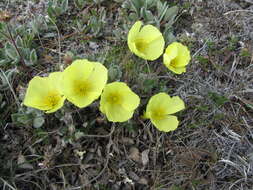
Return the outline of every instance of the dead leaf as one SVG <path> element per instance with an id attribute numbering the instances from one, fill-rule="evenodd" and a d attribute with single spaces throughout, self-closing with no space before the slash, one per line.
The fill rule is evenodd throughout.
<path id="1" fill-rule="evenodd" d="M 134 140 L 132 138 L 124 137 L 120 139 L 120 142 L 125 145 L 133 145 L 134 144 Z"/>
<path id="2" fill-rule="evenodd" d="M 140 179 L 138 175 L 132 171 L 129 172 L 129 177 L 135 181 L 138 181 Z"/>
<path id="3" fill-rule="evenodd" d="M 141 160 L 140 155 L 140 154 L 139 150 L 135 147 L 131 147 L 130 150 L 129 158 L 133 160 L 133 161 L 140 162 L 140 158 Z"/>
<path id="4" fill-rule="evenodd" d="M 145 150 L 141 153 L 142 163 L 144 166 L 148 164 L 147 163 L 149 162 L 149 156 L 148 158 L 149 150 L 150 149 L 147 149 Z"/>
<path id="5" fill-rule="evenodd" d="M 32 165 L 29 163 L 28 164 L 25 158 L 22 154 L 19 154 L 17 162 L 19 166 L 19 168 L 26 169 L 34 169 Z"/>
<path id="6" fill-rule="evenodd" d="M 138 183 L 144 185 L 148 185 L 148 182 L 146 178 L 142 177 L 139 181 Z"/>

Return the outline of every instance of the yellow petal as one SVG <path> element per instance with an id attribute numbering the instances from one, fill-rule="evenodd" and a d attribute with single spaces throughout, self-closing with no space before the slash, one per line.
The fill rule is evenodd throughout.
<path id="1" fill-rule="evenodd" d="M 135 109 L 139 106 L 140 100 L 139 96 L 132 91 L 126 84 L 127 83 L 119 82 L 115 82 L 108 84 L 106 87 L 106 91 L 109 96 L 112 93 L 118 93 L 122 97 L 122 101 L 121 104 L 126 110 L 131 111 Z"/>
<path id="2" fill-rule="evenodd" d="M 174 63 L 175 61 L 175 66 L 177 67 L 181 67 L 185 66 L 189 63 L 190 59 L 190 52 L 187 47 L 188 46 L 184 46 L 183 44 L 175 42 L 177 44 L 178 52 L 178 56 L 175 58 Z"/>
<path id="3" fill-rule="evenodd" d="M 134 112 L 133 111 L 129 111 L 125 110 L 122 106 L 118 105 L 111 104 L 107 104 L 105 107 L 105 113 L 109 121 L 114 122 L 124 122 L 128 120 L 132 117 Z"/>
<path id="4" fill-rule="evenodd" d="M 168 67 L 171 63 L 172 60 L 175 59 L 178 54 L 178 50 L 176 46 L 175 48 L 175 45 L 171 44 L 173 45 L 167 47 L 166 51 L 163 56 L 163 60 L 164 64 Z"/>
<path id="5" fill-rule="evenodd" d="M 29 83 L 27 91 L 25 97 L 24 101 L 24 105 L 38 109 L 47 111 L 49 113 L 53 112 L 57 110 L 62 107 L 65 99 L 57 89 L 55 86 L 54 82 L 52 81 L 50 77 L 41 77 L 35 76 Z"/>
<path id="6" fill-rule="evenodd" d="M 158 110 L 164 110 L 165 114 L 167 114 L 169 107 L 169 103 L 171 99 L 171 98 L 168 94 L 164 93 L 159 93 L 151 97 L 148 103 L 146 111 L 147 112 L 146 115 L 150 117 L 151 117 L 151 113 L 152 113 Z"/>
<path id="7" fill-rule="evenodd" d="M 37 76 L 36 76 L 29 82 L 28 86 L 24 100 L 24 105 L 42 110 L 46 110 L 50 109 L 50 106 L 46 105 L 42 105 L 43 100 L 47 95 L 51 88 L 48 83 L 48 79 Z"/>
<path id="8" fill-rule="evenodd" d="M 176 116 L 167 116 L 166 118 L 159 120 L 155 120 L 151 119 L 151 121 L 158 130 L 165 132 L 173 131 L 174 130 L 178 127 L 179 121 L 178 121 Z"/>
<path id="9" fill-rule="evenodd" d="M 151 25 L 146 25 L 142 28 L 141 29 L 142 23 L 141 21 L 137 21 L 131 28 L 128 34 L 128 45 L 131 52 L 144 59 L 149 60 L 154 60 L 161 56 L 162 55 L 164 47 L 165 42 L 163 37 L 160 31 L 155 27 Z"/>
<path id="10" fill-rule="evenodd" d="M 107 81 L 107 70 L 101 63 L 95 62 L 91 62 L 87 60 L 79 60 L 75 61 L 68 67 L 64 70 L 63 75 L 62 83 L 63 85 L 63 92 L 67 99 L 75 105 L 81 108 L 88 106 L 90 104 L 99 97 Z"/>
<path id="11" fill-rule="evenodd" d="M 142 53 L 145 55 L 142 58 L 149 60 L 154 60 L 158 58 L 162 55 L 164 48 L 165 42 L 163 37 L 160 31 L 155 27 L 151 25 L 145 25 L 140 31 L 136 39 L 137 41 L 140 40 L 144 41 L 146 43 L 145 46 L 141 52 Z"/>
<path id="12" fill-rule="evenodd" d="M 173 97 L 169 100 L 168 105 L 167 103 L 168 109 L 167 114 L 173 114 L 184 109 L 185 109 L 185 105 L 182 99 L 179 98 L 181 97 L 175 96 Z"/>
<path id="13" fill-rule="evenodd" d="M 142 25 L 142 22 L 140 21 L 139 21 L 135 22 L 135 23 L 131 28 L 129 31 L 128 36 L 128 42 L 131 42 L 135 40 L 138 35 Z"/>
<path id="14" fill-rule="evenodd" d="M 60 92 L 63 93 L 62 90 L 62 81 L 63 73 L 61 72 L 52 72 L 54 73 L 50 73 L 48 77 L 49 77 L 49 79 L 54 87 L 56 89 Z"/>
<path id="15" fill-rule="evenodd" d="M 56 111 L 62 107 L 64 105 L 65 97 L 62 97 L 58 103 L 51 109 L 50 108 L 47 112 L 46 110 L 46 113 L 52 113 Z"/>
<path id="16" fill-rule="evenodd" d="M 137 49 L 137 45 L 139 45 L 135 43 L 137 42 L 133 42 L 129 43 L 129 48 L 131 51 L 132 52 L 136 55 L 146 60 L 147 60 L 146 56 L 147 57 L 145 53 L 140 51 L 141 50 Z M 145 46 L 148 47 L 148 45 Z"/>
<path id="17" fill-rule="evenodd" d="M 167 68 L 173 72 L 177 74 L 181 74 L 185 72 L 186 72 L 186 67 L 174 67 L 170 65 L 167 67 Z"/>
<path id="18" fill-rule="evenodd" d="M 136 38 L 139 39 L 146 39 L 144 40 L 148 43 L 152 43 L 151 42 L 161 38 L 163 39 L 162 34 L 157 28 L 151 25 L 146 25 L 142 27 Z"/>
<path id="19" fill-rule="evenodd" d="M 72 86 L 73 81 L 78 80 L 85 80 L 89 77 L 92 72 L 94 68 L 94 64 L 85 59 L 81 60 L 76 60 L 69 66 L 63 71 L 63 79 L 64 87 L 67 86 Z"/>
<path id="20" fill-rule="evenodd" d="M 127 39 L 128 45 L 128 46 L 131 52 L 135 53 L 139 51 L 136 49 L 135 42 L 136 37 L 138 34 L 141 28 L 142 24 L 142 22 L 141 21 L 137 21 L 131 28 L 129 31 L 128 36 L 128 41 Z"/>
<path id="21" fill-rule="evenodd" d="M 86 107 L 92 103 L 96 98 L 97 100 L 97 96 L 98 98 L 100 94 L 95 92 L 88 92 L 83 96 L 77 95 L 73 95 L 67 98 L 68 100 L 76 106 L 80 108 L 82 108 Z"/>
<path id="22" fill-rule="evenodd" d="M 123 98 L 122 106 L 127 110 L 130 111 L 134 110 L 138 107 L 140 103 L 140 99 L 139 96 L 132 91 L 131 90 L 129 87 L 129 91 L 125 91 L 124 94 L 125 94 Z"/>
<path id="23" fill-rule="evenodd" d="M 145 54 L 145 58 L 148 60 L 152 60 L 151 61 L 155 60 L 161 56 L 164 50 L 165 41 L 164 40 L 163 36 L 160 36 L 158 37 L 154 40 L 149 43 L 147 48 L 145 49 L 143 53 Z"/>
<path id="24" fill-rule="evenodd" d="M 91 91 L 95 92 L 99 92 L 97 93 L 101 94 L 104 87 L 107 82 L 108 78 L 108 72 L 105 66 L 98 62 L 93 62 L 95 66 L 93 71 L 87 80 L 94 84 L 91 87 Z"/>
<path id="25" fill-rule="evenodd" d="M 100 111 L 106 115 L 109 121 L 117 122 L 121 122 L 126 121 L 131 118 L 133 114 L 135 109 L 138 107 L 140 100 L 139 98 L 125 83 L 121 82 L 114 82 L 106 85 L 101 95 L 100 104 Z"/>
<path id="26" fill-rule="evenodd" d="M 175 113 L 184 109 L 185 107 L 183 100 L 181 99 L 177 96 L 171 98 L 168 94 L 164 93 L 159 93 L 151 97 L 148 103 L 145 116 L 148 118 L 152 118 L 154 119 L 161 118 L 168 115 Z"/>
<path id="27" fill-rule="evenodd" d="M 177 74 L 181 74 L 184 72 L 186 72 L 186 68 L 185 66 L 189 63 L 190 59 L 190 52 L 187 47 L 178 42 L 174 42 L 167 47 L 163 56 L 163 61 L 165 65 L 166 65 L 168 69 Z"/>

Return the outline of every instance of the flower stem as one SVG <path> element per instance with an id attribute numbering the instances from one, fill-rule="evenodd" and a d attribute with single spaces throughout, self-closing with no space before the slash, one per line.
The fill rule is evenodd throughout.
<path id="1" fill-rule="evenodd" d="M 13 37 L 8 24 L 6 24 L 8 33 L 9 33 L 9 37 L 7 37 L 12 43 L 14 46 L 20 58 L 21 63 L 23 68 L 27 68 L 26 64 L 25 63 L 24 59 L 19 50 Z"/>

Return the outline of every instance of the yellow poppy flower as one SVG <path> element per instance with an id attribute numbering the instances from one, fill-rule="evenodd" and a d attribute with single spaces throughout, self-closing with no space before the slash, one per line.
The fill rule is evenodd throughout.
<path id="1" fill-rule="evenodd" d="M 91 62 L 85 59 L 80 60 L 76 60 L 69 66 L 63 71 L 62 89 L 64 94 L 68 100 L 78 107 L 81 108 L 88 106 L 90 104 L 100 96 L 105 85 L 107 83 L 108 73 L 107 69 L 99 62 Z"/>
<path id="2" fill-rule="evenodd" d="M 186 66 L 189 62 L 191 58 L 190 53 L 190 52 L 187 47 L 177 42 L 173 42 L 173 43 L 169 45 L 166 49 L 164 54 L 163 55 L 163 61 L 167 68 L 173 72 L 177 74 L 181 74 L 184 72 L 186 72 Z"/>
<path id="3" fill-rule="evenodd" d="M 179 123 L 176 116 L 170 115 L 184 109 L 185 107 L 184 103 L 178 96 L 172 97 L 165 93 L 159 93 L 153 96 L 152 96 L 148 103 L 146 110 L 146 112 L 144 115 L 145 118 L 149 118 L 156 128 L 161 131 L 166 132 L 172 131 L 176 129 Z"/>
<path id="4" fill-rule="evenodd" d="M 134 111 L 138 106 L 140 102 L 140 99 L 137 94 L 134 93 L 125 83 L 121 82 L 112 82 L 114 83 L 107 84 L 104 89 L 102 95 L 101 93 L 100 107 L 100 111 L 106 115 L 109 121 L 114 122 L 123 122 L 129 120 L 133 115 Z"/>
<path id="5" fill-rule="evenodd" d="M 154 60 L 160 57 L 162 54 L 164 50 L 165 41 L 160 31 L 155 27 L 151 25 L 146 25 L 141 28 L 142 24 L 144 24 L 140 21 L 137 21 L 131 28 L 128 34 L 128 46 L 131 51 L 132 52 L 138 56 L 146 60 Z"/>
<path id="6" fill-rule="evenodd" d="M 64 103 L 65 98 L 62 93 L 60 88 L 61 82 L 62 73 L 60 72 L 53 72 L 55 73 L 51 73 L 48 77 L 41 77 L 37 76 L 35 77 L 29 82 L 24 101 L 24 105 L 35 108 L 37 109 L 46 111 L 46 113 L 51 113 L 56 111 L 62 107 Z"/>

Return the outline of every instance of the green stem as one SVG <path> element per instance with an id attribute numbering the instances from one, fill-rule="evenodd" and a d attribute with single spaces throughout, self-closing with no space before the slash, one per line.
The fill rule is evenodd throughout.
<path id="1" fill-rule="evenodd" d="M 9 34 L 9 37 L 7 37 L 12 43 L 14 46 L 20 58 L 21 63 L 24 69 L 25 68 L 27 67 L 25 63 L 24 59 L 19 50 L 13 37 L 8 24 L 5 26 L 7 26 L 7 30 Z"/>

